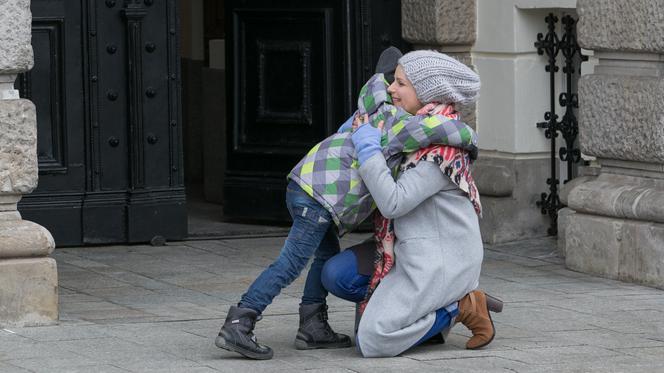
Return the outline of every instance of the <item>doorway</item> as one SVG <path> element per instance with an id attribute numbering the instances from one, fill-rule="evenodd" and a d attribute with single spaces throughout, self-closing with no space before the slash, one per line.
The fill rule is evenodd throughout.
<path id="1" fill-rule="evenodd" d="M 180 56 L 182 76 L 183 108 L 183 141 L 188 224 L 188 239 L 232 237 L 256 235 L 282 235 L 288 232 L 283 221 L 266 221 L 257 216 L 239 221 L 231 219 L 224 214 L 223 207 L 227 144 L 226 80 L 225 23 L 225 0 L 180 0 Z"/>
<path id="2" fill-rule="evenodd" d="M 184 158 L 190 235 L 225 235 L 223 229 L 234 230 L 233 223 L 262 223 L 264 227 L 288 225 L 290 219 L 284 201 L 287 173 L 311 147 L 334 131 L 355 110 L 357 94 L 362 85 L 372 74 L 377 58 L 385 47 L 392 45 L 406 51 L 410 48 L 401 38 L 400 0 L 294 0 L 279 2 L 268 0 L 180 0 L 182 78 L 183 82 Z"/>

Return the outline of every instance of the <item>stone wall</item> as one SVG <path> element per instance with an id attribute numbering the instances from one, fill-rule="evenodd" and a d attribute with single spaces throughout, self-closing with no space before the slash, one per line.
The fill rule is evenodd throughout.
<path id="1" fill-rule="evenodd" d="M 565 252 L 567 266 L 572 269 L 617 279 L 636 282 L 664 288 L 664 117 L 663 113 L 664 45 L 664 0 L 615 0 L 610 2 L 597 0 L 579 0 L 579 41 L 583 47 L 594 49 L 598 62 L 594 74 L 582 78 L 579 84 L 580 117 L 579 122 L 581 148 L 586 153 L 597 157 L 601 168 L 598 176 L 570 186 L 567 198 L 569 208 L 559 226 L 562 233 L 560 248 Z"/>
<path id="2" fill-rule="evenodd" d="M 600 51 L 618 51 L 644 53 L 661 53 L 664 49 L 664 0 L 620 0 L 616 1 L 598 0 L 578 0 L 577 8 L 580 19 L 578 27 L 579 43 L 585 48 Z"/>
<path id="3" fill-rule="evenodd" d="M 5 74 L 13 74 L 29 70 L 33 65 L 33 53 L 31 43 L 31 21 L 30 2 L 26 0 L 2 0 L 0 4 L 2 11 L 0 15 L 0 57 L 0 73 Z"/>
<path id="4" fill-rule="evenodd" d="M 664 81 L 649 75 L 630 75 L 596 74 L 585 78 L 579 88 L 579 96 L 583 99 L 584 108 L 580 113 L 579 119 L 583 129 L 580 133 L 580 143 L 585 154 L 611 159 L 624 159 L 649 163 L 664 163 L 664 126 L 652 125 L 656 123 L 664 123 Z"/>
<path id="5" fill-rule="evenodd" d="M 402 34 L 404 39 L 412 43 L 439 46 L 448 46 L 452 45 L 469 46 L 474 44 L 476 36 L 476 0 L 402 0 Z"/>

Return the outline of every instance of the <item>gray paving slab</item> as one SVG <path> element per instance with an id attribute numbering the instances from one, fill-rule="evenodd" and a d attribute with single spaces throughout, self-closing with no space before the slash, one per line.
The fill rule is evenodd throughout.
<path id="1" fill-rule="evenodd" d="M 47 358 L 39 357 L 27 359 L 10 359 L 5 362 L 33 372 L 49 372 L 61 370 L 73 370 L 87 368 L 96 365 L 96 362 L 83 356 L 65 352 L 56 357 L 49 357 Z"/>
<path id="2" fill-rule="evenodd" d="M 297 309 L 304 284 L 304 275 L 287 287 L 266 311 L 256 330 L 259 340 L 275 349 L 275 359 L 268 361 L 250 361 L 215 347 L 213 342 L 229 306 L 235 303 L 255 278 L 279 253 L 285 237 L 253 238 L 178 242 L 159 247 L 141 245 L 57 249 L 54 256 L 58 263 L 60 282 L 60 322 L 57 326 L 0 329 L 0 372 L 201 372 L 347 372 L 495 372 L 664 372 L 664 291 L 595 277 L 567 270 L 557 253 L 555 240 L 548 238 L 523 241 L 486 247 L 480 287 L 505 300 L 505 311 L 494 315 L 497 336 L 486 349 L 471 352 L 463 347 L 471 333 L 462 326 L 455 326 L 445 345 L 420 346 L 390 359 L 362 359 L 354 349 L 299 351 L 292 347 L 298 321 Z M 329 300 L 331 325 L 339 332 L 353 334 L 354 305 L 331 296 Z M 347 247 L 364 240 L 370 234 L 351 234 L 342 238 L 342 246 Z"/>
<path id="3" fill-rule="evenodd" d="M 11 364 L 4 362 L 0 362 L 0 371 L 4 373 L 30 373 L 31 371 Z"/>
<path id="4" fill-rule="evenodd" d="M 95 364 L 93 365 L 89 365 L 70 367 L 55 368 L 49 367 L 45 367 L 41 370 L 36 370 L 35 373 L 122 373 L 133 372 L 119 367 L 107 364 Z"/>
<path id="5" fill-rule="evenodd" d="M 17 336 L 24 337 L 26 341 L 28 340 L 36 342 L 47 342 L 71 340 L 87 339 L 104 338 L 109 336 L 109 329 L 105 327 L 96 324 L 80 325 L 72 325 L 68 323 L 62 323 L 61 325 L 55 326 L 48 326 L 29 328 L 22 328 L 16 329 Z"/>

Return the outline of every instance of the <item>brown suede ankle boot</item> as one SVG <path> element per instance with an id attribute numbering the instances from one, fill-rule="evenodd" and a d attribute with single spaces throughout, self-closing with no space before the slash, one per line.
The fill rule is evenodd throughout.
<path id="1" fill-rule="evenodd" d="M 466 349 L 478 349 L 487 345 L 492 341 L 495 335 L 495 329 L 489 311 L 502 312 L 502 301 L 487 295 L 482 290 L 473 290 L 458 302 L 459 313 L 454 323 L 460 322 L 470 329 L 473 335 L 466 344 Z"/>

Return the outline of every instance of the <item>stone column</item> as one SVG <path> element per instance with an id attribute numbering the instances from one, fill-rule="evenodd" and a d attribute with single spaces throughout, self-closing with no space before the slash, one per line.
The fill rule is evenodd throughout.
<path id="1" fill-rule="evenodd" d="M 55 247 L 51 234 L 44 228 L 34 223 L 22 220 L 16 206 L 23 194 L 30 193 L 37 185 L 38 176 L 36 118 L 34 105 L 28 100 L 19 99 L 18 92 L 14 88 L 14 82 L 17 74 L 29 70 L 34 63 L 31 42 L 31 16 L 29 0 L 5 0 L 0 13 L 0 290 L 0 326 L 42 325 L 54 322 L 58 318 L 57 277 L 56 263 L 49 255 Z"/>
<path id="2" fill-rule="evenodd" d="M 579 120 L 581 149 L 585 153 L 596 157 L 601 167 L 598 177 L 571 185 L 567 198 L 569 209 L 559 228 L 567 266 L 571 269 L 611 278 L 664 288 L 664 12 L 664 0 L 579 0 L 577 10 L 580 17 L 578 36 L 581 47 L 594 50 L 599 62 L 593 74 L 582 77 L 579 86 L 580 115 Z"/>

